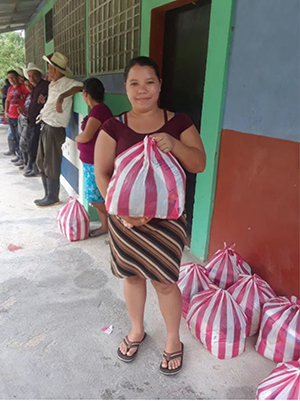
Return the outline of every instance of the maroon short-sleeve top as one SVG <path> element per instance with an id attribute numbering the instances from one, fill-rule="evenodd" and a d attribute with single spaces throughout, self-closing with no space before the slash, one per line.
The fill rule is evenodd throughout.
<path id="1" fill-rule="evenodd" d="M 153 134 L 162 132 L 167 133 L 175 138 L 179 140 L 181 133 L 193 125 L 193 123 L 188 116 L 183 113 L 176 113 L 173 117 L 168 120 L 167 112 L 164 109 L 164 119 L 165 117 L 164 125 L 156 131 L 143 134 L 136 132 L 129 127 L 127 123 L 127 113 L 124 114 L 124 119 L 121 117 L 117 118 L 119 119 L 113 118 L 108 119 L 100 128 L 104 131 L 117 142 L 116 156 L 117 156 L 132 146 L 139 142 L 143 141 L 145 136 Z"/>
<path id="2" fill-rule="evenodd" d="M 90 164 L 94 164 L 94 151 L 96 140 L 101 129 L 102 129 L 103 123 L 113 116 L 109 108 L 103 103 L 96 105 L 91 109 L 89 113 L 84 119 L 81 126 L 81 129 L 83 132 L 87 124 L 89 118 L 92 117 L 100 121 L 101 125 L 93 137 L 89 142 L 83 143 L 78 143 L 78 148 L 80 152 L 80 160 L 84 163 Z"/>

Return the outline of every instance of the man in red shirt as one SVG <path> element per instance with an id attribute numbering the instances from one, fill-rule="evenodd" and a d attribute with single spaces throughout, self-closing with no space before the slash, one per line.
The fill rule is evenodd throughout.
<path id="1" fill-rule="evenodd" d="M 29 92 L 28 91 L 24 84 L 19 84 L 18 74 L 15 70 L 11 70 L 7 72 L 7 77 L 11 85 L 11 86 L 8 90 L 5 105 L 5 117 L 9 119 L 9 123 L 15 147 L 16 157 L 15 159 L 11 160 L 17 162 L 23 157 L 19 148 L 18 122 L 18 118 L 19 114 L 18 109 L 19 107 L 23 107 L 25 102 L 26 97 Z"/>

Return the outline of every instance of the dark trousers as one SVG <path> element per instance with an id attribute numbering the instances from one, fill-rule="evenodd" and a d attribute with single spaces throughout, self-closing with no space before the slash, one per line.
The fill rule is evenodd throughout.
<path id="1" fill-rule="evenodd" d="M 31 167 L 36 160 L 39 140 L 40 135 L 41 125 L 39 124 L 28 124 L 25 135 L 23 136 L 22 134 L 20 141 L 20 147 L 23 153 L 26 152 L 28 155 L 28 162 Z"/>
<path id="2" fill-rule="evenodd" d="M 41 124 L 36 124 L 32 125 L 29 125 L 28 128 L 29 139 L 30 143 L 29 150 L 29 157 L 30 163 L 34 163 L 36 160 L 38 148 L 39 141 L 41 128 Z"/>
<path id="3" fill-rule="evenodd" d="M 20 158 L 22 157 L 21 151 L 20 151 L 19 147 L 19 143 L 18 124 L 18 119 L 10 118 L 9 119 L 9 123 L 11 131 L 11 135 L 14 142 L 15 150 L 16 155 Z"/>
<path id="4" fill-rule="evenodd" d="M 42 127 L 39 140 L 37 156 L 36 161 L 37 166 L 41 173 L 45 174 L 48 178 L 53 179 L 59 179 L 61 171 L 62 153 L 62 149 L 61 148 L 64 142 L 66 137 L 65 128 L 61 127 L 53 127 L 46 124 L 42 122 Z"/>

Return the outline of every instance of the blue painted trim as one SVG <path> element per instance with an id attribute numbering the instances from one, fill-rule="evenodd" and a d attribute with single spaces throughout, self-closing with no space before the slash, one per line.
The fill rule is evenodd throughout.
<path id="1" fill-rule="evenodd" d="M 71 139 L 74 140 L 78 132 L 78 123 L 79 117 L 78 113 L 74 112 L 71 115 L 71 116 L 68 127 L 66 127 L 66 136 Z"/>
<path id="2" fill-rule="evenodd" d="M 61 172 L 64 177 L 76 192 L 78 195 L 79 191 L 79 171 L 77 167 L 75 166 L 68 160 L 63 156 L 61 168 Z"/>

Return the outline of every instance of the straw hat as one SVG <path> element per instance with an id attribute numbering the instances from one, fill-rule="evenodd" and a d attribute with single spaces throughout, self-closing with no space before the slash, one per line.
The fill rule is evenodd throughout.
<path id="1" fill-rule="evenodd" d="M 25 78 L 29 79 L 28 76 L 28 71 L 32 70 L 37 71 L 41 73 L 41 74 L 43 78 L 44 74 L 43 70 L 36 66 L 33 62 L 29 62 L 27 68 L 24 68 L 23 70 Z"/>
<path id="2" fill-rule="evenodd" d="M 18 67 L 14 68 L 14 69 L 20 77 L 24 78 L 23 69 Z"/>
<path id="3" fill-rule="evenodd" d="M 68 63 L 68 59 L 62 54 L 58 52 L 54 52 L 51 58 L 50 59 L 46 56 L 44 54 L 43 59 L 49 63 L 65 76 L 70 77 L 74 74 L 72 72 L 67 65 Z"/>

